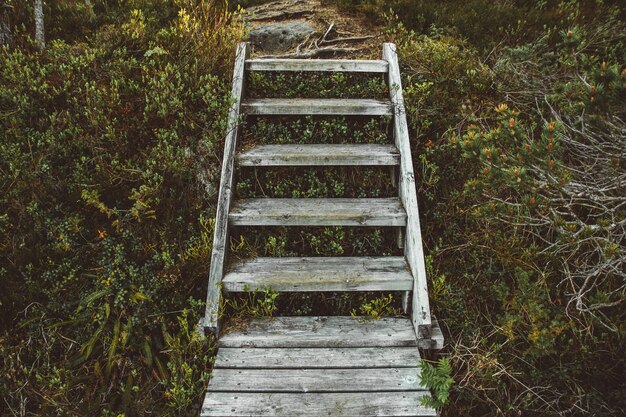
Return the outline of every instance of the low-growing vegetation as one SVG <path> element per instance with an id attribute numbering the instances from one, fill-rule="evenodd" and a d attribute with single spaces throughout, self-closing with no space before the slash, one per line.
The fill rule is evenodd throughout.
<path id="1" fill-rule="evenodd" d="M 46 3 L 47 44 L 42 51 L 32 39 L 32 2 L 0 0 L 0 19 L 10 15 L 11 41 L 0 47 L 0 373 L 1 415 L 197 416 L 216 350 L 213 338 L 201 339 L 194 329 L 203 310 L 212 243 L 215 208 L 235 46 L 246 34 L 233 5 L 207 0 L 59 1 Z M 442 360 L 422 365 L 422 378 L 435 394 L 428 405 L 442 407 L 443 416 L 620 416 L 626 413 L 625 357 L 626 243 L 626 11 L 619 1 L 435 1 L 323 0 L 344 10 L 363 13 L 386 26 L 382 40 L 398 44 L 427 259 L 431 306 L 447 337 Z M 229 253 L 233 259 L 255 256 L 401 256 L 394 228 L 239 228 L 232 230 Z M 350 169 L 239 168 L 236 192 L 238 197 L 385 197 L 396 194 L 387 168 Z M 402 293 L 316 293 L 280 294 L 266 288 L 224 298 L 223 315 L 237 327 L 253 316 L 351 314 L 372 318 L 402 314 Z M 248 117 L 242 124 L 241 149 L 257 144 L 348 143 L 391 144 L 391 119 L 384 117 Z M 248 79 L 250 97 L 307 97 L 384 98 L 389 90 L 382 77 L 264 74 Z"/>
<path id="2" fill-rule="evenodd" d="M 242 145 L 243 149 L 254 144 L 292 144 L 315 143 L 343 144 L 350 143 L 382 144 L 390 143 L 391 120 L 388 116 L 374 117 L 335 117 L 321 116 L 287 117 L 276 116 L 278 117 L 248 117 L 244 124 Z"/>

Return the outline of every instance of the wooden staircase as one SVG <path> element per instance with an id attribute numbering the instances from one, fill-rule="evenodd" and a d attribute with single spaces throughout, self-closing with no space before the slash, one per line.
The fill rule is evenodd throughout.
<path id="1" fill-rule="evenodd" d="M 220 345 L 201 416 L 434 416 L 436 411 L 421 405 L 420 398 L 428 394 L 419 379 L 420 348 L 428 350 L 440 349 L 444 341 L 436 323 L 431 319 L 412 162 L 395 44 L 384 44 L 382 60 L 316 60 L 248 59 L 248 46 L 242 42 L 237 51 L 232 90 L 234 100 L 229 117 L 229 129 L 225 144 L 205 317 L 202 322 L 203 330 L 217 334 Z M 258 258 L 226 263 L 229 226 L 308 226 L 393 227 L 402 231 L 398 244 L 404 248 L 404 256 L 368 257 L 310 257 Z M 220 335 L 219 309 L 222 292 L 239 292 L 265 287 L 282 292 L 357 291 L 405 291 L 403 305 L 410 318 L 387 318 L 371 321 L 350 317 L 284 317 L 255 319 L 244 329 Z M 325 198 L 313 199 L 256 198 L 231 201 L 234 188 L 233 174 L 236 165 L 245 167 L 390 166 L 397 175 L 398 196 L 394 198 Z M 385 145 L 344 144 L 262 145 L 237 153 L 239 123 L 241 115 L 302 115 L 393 116 L 394 143 Z M 390 90 L 389 100 L 355 99 L 244 99 L 245 71 L 335 71 L 385 74 Z"/>

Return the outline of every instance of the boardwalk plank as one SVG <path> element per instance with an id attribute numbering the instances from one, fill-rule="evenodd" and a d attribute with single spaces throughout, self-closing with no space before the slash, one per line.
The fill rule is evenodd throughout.
<path id="1" fill-rule="evenodd" d="M 429 395 L 420 391 L 417 392 L 365 393 L 301 393 L 297 394 L 281 393 L 226 393 L 208 392 L 203 405 L 201 417 L 247 417 L 251 416 L 268 417 L 319 417 L 323 416 L 346 417 L 430 417 L 437 416 L 435 410 L 423 406 L 420 401 L 421 396 Z"/>
<path id="2" fill-rule="evenodd" d="M 394 145 L 364 144 L 308 144 L 304 145 L 298 144 L 289 144 L 285 145 L 260 145 L 243 152 L 237 156 L 237 161 L 240 166 L 268 167 L 273 166 L 392 166 L 399 164 L 399 154 Z"/>
<path id="3" fill-rule="evenodd" d="M 416 391 L 423 390 L 419 376 L 419 370 L 415 368 L 362 368 L 358 369 L 213 369 L 208 391 L 215 392 L 356 392 L 367 392 Z"/>
<path id="4" fill-rule="evenodd" d="M 390 347 L 386 348 L 375 347 L 371 348 L 219 348 L 215 363 L 215 368 L 279 369 L 286 368 L 301 368 L 318 369 L 341 368 L 345 369 L 354 368 L 415 368 L 420 361 L 419 351 L 414 347 Z"/>
<path id="5" fill-rule="evenodd" d="M 268 99 L 264 98 L 262 99 L 248 99 L 243 102 L 241 107 L 244 114 L 257 115 L 348 115 L 375 116 L 392 115 L 392 107 L 390 101 L 386 100 L 364 99 L 314 99 L 290 98 Z"/>
<path id="6" fill-rule="evenodd" d="M 342 198 L 254 198 L 236 201 L 231 209 L 229 217 L 230 224 L 238 226 L 378 226 L 404 226 L 406 222 L 406 215 L 398 198 L 360 198 L 356 199 Z"/>
<path id="7" fill-rule="evenodd" d="M 413 283 L 413 278 L 409 270 L 404 257 L 392 257 L 297 257 L 248 259 L 235 263 L 225 275 L 223 281 L 225 291 L 251 291 L 267 287 L 280 292 L 333 291 L 403 291 L 412 289 Z"/>
<path id="8" fill-rule="evenodd" d="M 335 59 L 248 59 L 246 62 L 246 68 L 250 71 L 304 71 L 327 72 L 355 72 L 378 73 L 386 73 L 388 68 L 388 63 L 384 60 L 357 60 Z"/>
<path id="9" fill-rule="evenodd" d="M 282 317 L 253 319 L 246 329 L 229 332 L 223 335 L 219 341 L 220 346 L 225 347 L 359 347 L 418 346 L 414 330 L 410 320 L 403 318 L 383 318 L 379 320 L 367 320 L 351 317 L 331 316 L 329 317 Z"/>

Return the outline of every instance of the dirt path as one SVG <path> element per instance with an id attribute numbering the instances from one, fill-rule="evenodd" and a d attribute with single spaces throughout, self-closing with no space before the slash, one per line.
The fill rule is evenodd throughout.
<path id="1" fill-rule="evenodd" d="M 334 6 L 322 4 L 321 0 L 277 0 L 246 9 L 244 17 L 250 29 L 250 38 L 253 48 L 252 56 L 272 56 L 288 58 L 379 58 L 382 41 L 382 27 L 367 21 L 364 17 L 340 11 Z"/>

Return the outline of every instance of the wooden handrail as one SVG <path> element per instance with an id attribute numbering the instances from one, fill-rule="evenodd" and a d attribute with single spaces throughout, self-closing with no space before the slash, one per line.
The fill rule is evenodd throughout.
<path id="1" fill-rule="evenodd" d="M 245 62 L 249 53 L 247 44 L 243 42 L 238 45 L 234 67 L 232 91 L 232 103 L 228 118 L 228 128 L 225 141 L 215 226 L 210 268 L 205 315 L 203 325 L 205 333 L 212 332 L 217 336 L 220 328 L 219 309 L 221 302 L 221 284 L 225 263 L 228 234 L 228 216 L 232 197 L 234 164 L 237 143 L 241 101 L 243 97 L 245 76 Z"/>
<path id="2" fill-rule="evenodd" d="M 431 319 L 428 295 L 428 290 L 418 208 L 415 182 L 405 109 L 402 91 L 402 87 L 396 49 L 396 44 L 386 42 L 383 46 L 383 59 L 388 62 L 388 80 L 390 97 L 394 110 L 394 141 L 400 153 L 400 173 L 398 183 L 399 195 L 407 215 L 407 222 L 404 245 L 405 256 L 414 278 L 414 283 L 412 303 L 412 320 L 418 339 L 426 339 L 431 337 Z"/>

